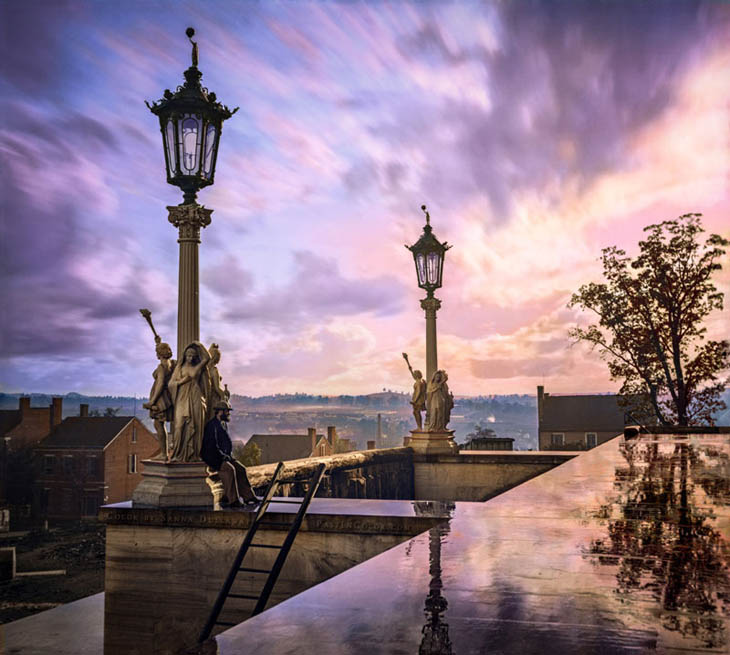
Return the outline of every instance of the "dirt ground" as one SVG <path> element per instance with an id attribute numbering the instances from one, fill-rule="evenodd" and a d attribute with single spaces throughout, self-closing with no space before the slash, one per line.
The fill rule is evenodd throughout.
<path id="1" fill-rule="evenodd" d="M 101 591 L 104 587 L 105 528 L 103 524 L 95 523 L 80 523 L 53 528 L 47 531 L 35 530 L 24 536 L 11 537 L 0 535 L 0 547 L 16 546 L 17 573 L 60 569 L 66 569 L 66 575 L 18 577 L 9 582 L 0 583 L 0 624 L 16 620 Z"/>

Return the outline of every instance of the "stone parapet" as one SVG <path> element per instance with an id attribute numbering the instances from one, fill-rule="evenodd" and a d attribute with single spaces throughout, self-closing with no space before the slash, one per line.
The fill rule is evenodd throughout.
<path id="1" fill-rule="evenodd" d="M 286 461 L 284 470 L 280 478 L 282 483 L 279 494 L 290 496 L 303 496 L 307 489 L 309 480 L 320 463 L 325 463 L 327 467 L 326 474 L 317 493 L 319 497 L 348 498 L 408 499 L 414 498 L 412 457 L 414 452 L 411 448 L 401 447 L 397 448 L 363 451 L 356 451 L 329 456 Z M 277 464 L 269 464 L 246 468 L 253 487 L 260 491 L 269 483 Z"/>
<path id="2" fill-rule="evenodd" d="M 496 452 L 476 451 L 467 451 L 459 454 L 443 454 L 415 453 L 413 457 L 414 483 L 415 497 L 422 500 L 485 501 L 574 458 L 579 453 L 500 451 Z"/>

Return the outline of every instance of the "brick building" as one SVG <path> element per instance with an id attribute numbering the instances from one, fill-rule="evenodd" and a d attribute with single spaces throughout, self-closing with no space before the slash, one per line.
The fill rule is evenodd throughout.
<path id="1" fill-rule="evenodd" d="M 52 429 L 62 421 L 62 397 L 54 397 L 50 406 L 40 407 L 31 407 L 31 397 L 20 397 L 18 410 L 0 410 L 0 436 L 6 440 L 7 452 L 11 454 L 27 447 L 33 447 L 49 434 Z"/>
<path id="2" fill-rule="evenodd" d="M 39 444 L 62 419 L 62 409 L 63 397 L 54 397 L 50 405 L 42 407 L 31 407 L 31 397 L 20 397 L 17 410 L 0 410 L 0 439 L 3 443 L 0 447 L 0 505 L 8 504 L 29 510 L 32 499 L 32 487 L 30 483 L 33 474 L 32 461 L 34 447 Z"/>
<path id="3" fill-rule="evenodd" d="M 561 395 L 555 396 L 544 392 L 544 386 L 537 386 L 539 450 L 582 449 L 590 449 L 622 433 L 625 425 L 632 422 L 618 403 L 618 396 L 613 394 L 597 395 Z"/>
<path id="4" fill-rule="evenodd" d="M 54 428 L 50 435 L 35 448 L 35 470 L 34 499 L 40 515 L 52 519 L 96 518 L 99 505 L 129 500 L 134 489 L 141 480 L 141 461 L 156 454 L 159 450 L 155 437 L 136 417 L 91 417 L 87 415 L 87 406 L 82 406 L 81 416 L 67 418 Z"/>

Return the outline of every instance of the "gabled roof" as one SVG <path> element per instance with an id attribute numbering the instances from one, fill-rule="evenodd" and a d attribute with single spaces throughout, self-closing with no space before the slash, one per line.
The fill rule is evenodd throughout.
<path id="1" fill-rule="evenodd" d="M 261 464 L 305 458 L 309 457 L 312 451 L 312 445 L 310 435 L 292 434 L 253 434 L 247 443 L 255 443 L 261 450 Z M 317 435 L 318 442 L 322 435 Z"/>
<path id="2" fill-rule="evenodd" d="M 4 437 L 7 433 L 19 424 L 21 420 L 21 411 L 17 409 L 15 410 L 0 410 L 0 437 Z"/>
<path id="3" fill-rule="evenodd" d="M 108 445 L 135 417 L 129 416 L 115 417 L 70 417 L 65 419 L 39 444 L 38 448 L 69 448 L 102 449 Z"/>
<path id="4" fill-rule="evenodd" d="M 612 431 L 621 432 L 625 424 L 625 410 L 618 405 L 618 395 L 579 395 L 561 396 L 545 395 L 544 399 L 542 420 L 539 427 L 540 430 L 582 431 Z"/>

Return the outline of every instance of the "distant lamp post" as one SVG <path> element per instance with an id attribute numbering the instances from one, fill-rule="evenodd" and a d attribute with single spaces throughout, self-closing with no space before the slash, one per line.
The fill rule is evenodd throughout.
<path id="1" fill-rule="evenodd" d="M 423 233 L 416 243 L 411 246 L 406 246 L 413 255 L 418 281 L 418 286 L 426 291 L 427 297 L 421 300 L 421 307 L 425 310 L 426 320 L 426 382 L 430 381 L 438 367 L 437 356 L 436 321 L 436 314 L 441 305 L 441 301 L 434 296 L 434 291 L 442 286 L 443 266 L 446 251 L 452 247 L 445 242 L 441 243 L 434 235 L 430 223 L 430 216 L 425 204 L 421 206 L 426 216 L 426 224 L 423 229 Z"/>
<path id="2" fill-rule="evenodd" d="M 177 357 L 181 357 L 186 346 L 199 339 L 199 307 L 198 246 L 200 242 L 200 229 L 210 224 L 212 210 L 197 204 L 196 197 L 199 190 L 213 183 L 223 121 L 231 117 L 239 108 L 231 110 L 217 101 L 216 95 L 200 85 L 202 74 L 198 69 L 198 46 L 192 39 L 195 33 L 193 28 L 187 28 L 186 33 L 192 44 L 192 65 L 184 72 L 185 82 L 174 93 L 166 89 L 161 100 L 152 104 L 146 103 L 151 112 L 158 116 L 162 133 L 167 181 L 183 190 L 183 204 L 167 207 L 169 214 L 168 220 L 179 230 L 180 257 L 179 262 Z"/>

